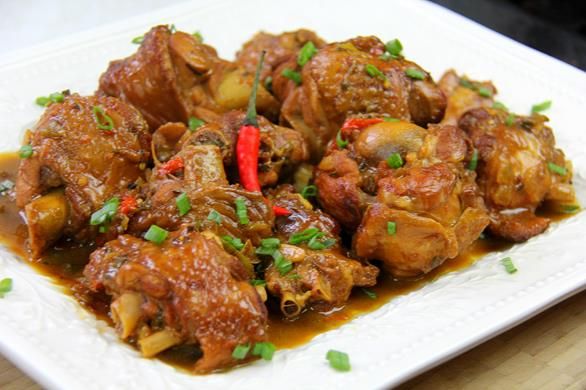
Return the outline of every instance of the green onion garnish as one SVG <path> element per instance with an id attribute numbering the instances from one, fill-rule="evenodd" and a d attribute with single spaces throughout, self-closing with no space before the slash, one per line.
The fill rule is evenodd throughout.
<path id="1" fill-rule="evenodd" d="M 489 88 L 481 86 L 477 88 L 477 91 L 480 96 L 487 97 L 492 97 L 493 93 L 492 92 Z"/>
<path id="2" fill-rule="evenodd" d="M 1 280 L 0 281 L 0 298 L 4 298 L 5 294 L 11 291 L 13 286 L 13 280 L 10 278 L 5 278 Z"/>
<path id="3" fill-rule="evenodd" d="M 23 145 L 19 150 L 19 157 L 22 159 L 26 159 L 32 156 L 33 154 L 33 149 L 31 145 Z"/>
<path id="4" fill-rule="evenodd" d="M 365 70 L 368 75 L 374 78 L 378 78 L 382 80 L 386 80 L 386 77 L 383 72 L 382 72 L 375 66 L 371 64 L 367 64 L 365 67 Z"/>
<path id="5" fill-rule="evenodd" d="M 395 169 L 397 169 L 403 166 L 404 162 L 399 153 L 395 152 L 396 153 L 392 153 L 387 159 L 386 162 L 389 167 Z"/>
<path id="6" fill-rule="evenodd" d="M 131 42 L 134 44 L 141 44 L 144 40 L 144 35 L 140 35 L 142 36 L 138 36 L 134 38 L 133 38 Z"/>
<path id="7" fill-rule="evenodd" d="M 317 187 L 314 185 L 306 185 L 302 190 L 301 194 L 304 198 L 308 199 L 310 197 L 315 197 L 317 194 Z"/>
<path id="8" fill-rule="evenodd" d="M 261 279 L 252 279 L 251 281 L 250 279 L 250 284 L 254 286 L 266 286 L 266 281 Z"/>
<path id="9" fill-rule="evenodd" d="M 274 251 L 278 249 L 280 245 L 280 240 L 277 238 L 266 238 L 261 240 L 261 242 L 260 246 L 256 249 L 256 253 L 262 255 L 271 255 L 275 252 Z"/>
<path id="10" fill-rule="evenodd" d="M 473 90 L 475 89 L 475 87 L 473 83 L 466 78 L 462 77 L 464 78 L 460 78 L 459 83 L 460 86 Z"/>
<path id="11" fill-rule="evenodd" d="M 40 106 L 42 107 L 46 107 L 51 102 L 49 97 L 44 96 L 40 96 L 35 99 L 35 103 Z"/>
<path id="12" fill-rule="evenodd" d="M 333 350 L 329 350 L 326 355 L 326 359 L 328 360 L 331 367 L 338 371 L 346 372 L 351 370 L 351 368 L 348 354 L 339 351 Z"/>
<path id="13" fill-rule="evenodd" d="M 537 104 L 533 105 L 531 111 L 532 113 L 536 113 L 544 111 L 550 108 L 552 104 L 552 101 L 550 100 Z"/>
<path id="14" fill-rule="evenodd" d="M 222 222 L 222 218 L 221 216 L 216 210 L 212 209 L 209 213 L 207 217 L 207 220 L 215 222 L 216 224 L 220 224 Z"/>
<path id="15" fill-rule="evenodd" d="M 238 218 L 241 225 L 247 225 L 249 222 L 246 203 L 244 198 L 240 197 L 235 200 L 236 212 Z"/>
<path id="16" fill-rule="evenodd" d="M 206 122 L 201 119 L 194 117 L 190 117 L 188 120 L 188 126 L 190 131 L 192 132 L 199 128 L 200 127 L 205 124 L 205 123 Z"/>
<path id="17" fill-rule="evenodd" d="M 177 30 L 176 31 L 176 26 L 174 24 L 170 24 L 172 25 L 169 25 L 169 29 L 171 33 L 175 33 Z"/>
<path id="18" fill-rule="evenodd" d="M 377 294 L 374 292 L 370 290 L 365 288 L 361 288 L 362 292 L 369 298 L 371 299 L 375 299 L 377 298 Z"/>
<path id="19" fill-rule="evenodd" d="M 317 53 L 317 49 L 313 43 L 314 42 L 308 41 L 301 49 L 298 54 L 297 61 L 298 65 L 302 67 L 303 66 Z"/>
<path id="20" fill-rule="evenodd" d="M 345 140 L 342 139 L 342 137 L 341 130 L 337 132 L 336 138 L 336 142 L 337 146 L 341 149 L 344 149 L 349 143 L 349 141 Z"/>
<path id="21" fill-rule="evenodd" d="M 113 197 L 104 203 L 102 208 L 93 213 L 90 218 L 90 225 L 94 225 L 93 226 L 106 224 L 110 222 L 116 213 L 118 209 L 120 201 L 118 197 Z"/>
<path id="22" fill-rule="evenodd" d="M 159 245 L 164 242 L 167 237 L 169 233 L 168 231 L 158 226 L 153 224 L 149 228 L 145 234 L 144 238 L 147 240 Z"/>
<path id="23" fill-rule="evenodd" d="M 275 345 L 269 342 L 259 342 L 254 345 L 253 351 L 252 349 L 252 354 L 256 356 L 261 356 L 262 359 L 268 361 L 272 360 L 273 355 L 276 350 L 276 349 Z"/>
<path id="24" fill-rule="evenodd" d="M 425 78 L 425 74 L 423 71 L 413 68 L 409 68 L 405 70 L 405 74 L 409 77 L 413 79 L 420 80 L 424 80 Z"/>
<path id="25" fill-rule="evenodd" d="M 302 78 L 300 73 L 293 70 L 289 68 L 285 68 L 282 72 L 282 75 L 287 78 L 293 81 L 296 85 L 300 85 L 302 81 Z"/>
<path id="26" fill-rule="evenodd" d="M 0 195 L 2 195 L 13 188 L 15 184 L 10 180 L 7 179 L 0 182 Z"/>
<path id="27" fill-rule="evenodd" d="M 65 96 L 63 92 L 53 92 L 55 93 L 51 93 L 48 97 L 46 96 L 37 97 L 35 100 L 35 103 L 40 106 L 45 107 L 49 105 L 51 103 L 60 103 L 64 101 Z"/>
<path id="28" fill-rule="evenodd" d="M 505 124 L 508 126 L 512 126 L 514 124 L 516 117 L 514 114 L 510 113 L 506 118 L 505 120 Z"/>
<path id="29" fill-rule="evenodd" d="M 196 32 L 192 33 L 192 36 L 198 40 L 200 44 L 204 42 L 204 39 L 200 31 L 194 31 Z"/>
<path id="30" fill-rule="evenodd" d="M 297 280 L 301 279 L 301 275 L 297 274 L 298 273 L 295 273 L 287 275 L 287 277 L 288 279 Z"/>
<path id="31" fill-rule="evenodd" d="M 281 275 L 285 275 L 286 274 L 292 270 L 293 266 L 292 262 L 286 259 L 278 250 L 274 250 L 272 256 L 274 260 L 274 264 L 277 269 Z"/>
<path id="32" fill-rule="evenodd" d="M 467 169 L 473 171 L 474 171 L 477 169 L 478 161 L 478 150 L 475 148 L 474 147 L 471 159 L 468 164 Z"/>
<path id="33" fill-rule="evenodd" d="M 509 257 L 507 257 L 501 260 L 501 264 L 504 266 L 507 273 L 512 274 L 518 271 L 517 270 L 517 269 L 513 263 L 511 258 Z"/>
<path id="34" fill-rule="evenodd" d="M 320 230 L 314 227 L 310 227 L 310 228 L 303 230 L 305 231 L 295 233 L 289 238 L 288 242 L 295 245 L 303 242 L 308 241 L 314 236 L 319 233 L 320 233 Z"/>
<path id="35" fill-rule="evenodd" d="M 245 359 L 251 347 L 250 343 L 242 345 L 237 345 L 234 349 L 232 355 L 233 359 L 241 360 Z"/>
<path id="36" fill-rule="evenodd" d="M 403 47 L 401 43 L 398 39 L 394 39 L 392 40 L 387 42 L 385 46 L 386 51 L 394 58 L 400 57 L 402 54 Z"/>
<path id="37" fill-rule="evenodd" d="M 400 122 L 401 120 L 397 118 L 389 117 L 382 117 L 383 121 L 388 122 Z"/>
<path id="38" fill-rule="evenodd" d="M 387 231 L 388 235 L 395 235 L 396 233 L 396 223 L 391 221 L 387 222 Z"/>
<path id="39" fill-rule="evenodd" d="M 320 232 L 319 233 L 313 236 L 308 242 L 308 247 L 313 250 L 322 250 L 327 249 L 335 245 L 336 244 L 336 240 L 332 238 L 327 239 L 323 240 L 318 240 L 326 235 L 324 234 L 326 233 Z"/>
<path id="40" fill-rule="evenodd" d="M 548 162 L 548 168 L 550 171 L 562 176 L 568 175 L 567 174 L 567 168 L 558 165 L 551 162 Z"/>
<path id="41" fill-rule="evenodd" d="M 562 205 L 560 206 L 560 210 L 562 213 L 566 213 L 571 214 L 576 212 L 581 209 L 579 205 Z"/>
<path id="42" fill-rule="evenodd" d="M 321 250 L 330 248 L 336 244 L 336 240 L 332 238 L 321 240 L 325 235 L 325 233 L 314 227 L 309 228 L 304 230 L 304 231 L 293 234 L 289 239 L 289 243 L 296 245 L 305 242 L 307 242 L 309 248 L 315 250 Z"/>
<path id="43" fill-rule="evenodd" d="M 497 101 L 495 101 L 492 106 L 492 108 L 501 110 L 507 112 L 508 112 L 508 108 L 501 102 Z"/>
<path id="44" fill-rule="evenodd" d="M 180 216 L 183 216 L 187 214 L 191 209 L 191 204 L 189 199 L 186 193 L 184 191 L 183 193 L 176 197 L 176 203 L 179 213 Z"/>
<path id="45" fill-rule="evenodd" d="M 111 117 L 106 114 L 102 107 L 98 106 L 94 106 L 92 110 L 93 110 L 94 119 L 96 122 L 99 129 L 104 130 L 112 130 L 114 126 L 114 123 Z"/>
<path id="46" fill-rule="evenodd" d="M 239 251 L 244 247 L 244 243 L 238 238 L 227 235 L 225 235 L 221 237 L 222 242 L 229 247 L 237 251 Z"/>

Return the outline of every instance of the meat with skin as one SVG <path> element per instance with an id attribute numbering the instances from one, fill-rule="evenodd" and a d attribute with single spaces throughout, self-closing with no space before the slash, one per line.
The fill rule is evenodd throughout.
<path id="1" fill-rule="evenodd" d="M 212 235 L 192 231 L 188 226 L 170 234 L 160 246 L 132 236 L 124 235 L 93 252 L 84 272 L 89 287 L 94 291 L 103 291 L 112 297 L 111 314 L 121 338 L 137 344 L 145 356 L 149 357 L 176 345 L 198 346 L 204 355 L 194 363 L 193 370 L 199 374 L 229 367 L 242 362 L 231 357 L 236 345 L 266 341 L 267 335 L 267 311 L 255 288 L 249 284 L 247 271 L 237 258 L 228 254 Z"/>
<path id="2" fill-rule="evenodd" d="M 207 120 L 215 119 L 219 113 L 233 109 L 246 107 L 247 100 L 250 93 L 253 76 L 235 65 L 218 57 L 215 49 L 200 42 L 192 35 L 182 32 L 171 32 L 167 26 L 156 26 L 148 32 L 136 53 L 125 59 L 113 61 L 100 79 L 99 93 L 118 97 L 130 103 L 140 110 L 153 130 L 168 122 L 187 122 L 191 116 Z M 260 85 L 257 104 L 259 111 L 274 115 L 278 107 L 277 101 Z"/>
<path id="3" fill-rule="evenodd" d="M 16 198 L 18 206 L 25 209 L 29 226 L 29 245 L 33 258 L 39 257 L 46 248 L 63 235 L 74 237 L 79 240 L 87 240 L 95 237 L 96 229 L 89 226 L 89 217 L 109 199 L 127 192 L 127 187 L 144 177 L 144 169 L 150 158 L 149 148 L 150 136 L 147 125 L 139 112 L 131 106 L 115 98 L 107 97 L 83 97 L 75 94 L 66 97 L 62 103 L 51 104 L 30 133 L 29 141 L 33 151 L 31 157 L 21 160 L 16 185 Z M 99 110 L 112 119 L 112 129 L 99 128 L 108 125 L 105 118 Z"/>
<path id="4" fill-rule="evenodd" d="M 360 114 L 386 115 L 415 123 L 422 126 L 438 122 L 442 119 L 446 104 L 445 96 L 433 81 L 430 75 L 416 64 L 403 58 L 386 60 L 380 58 L 384 51 L 384 45 L 377 37 L 359 37 L 343 42 L 333 43 L 321 48 L 303 68 L 299 70 L 294 58 L 277 67 L 273 75 L 273 89 L 277 97 L 282 101 L 281 120 L 304 134 L 310 147 L 312 157 L 318 161 L 322 154 L 326 145 L 335 135 L 346 118 Z M 286 68 L 300 71 L 303 82 L 298 86 L 282 74 Z M 407 69 L 421 73 L 424 79 L 420 80 L 409 77 L 406 73 Z"/>
<path id="5" fill-rule="evenodd" d="M 293 263 L 293 268 L 289 273 L 282 275 L 273 265 L 264 272 L 267 288 L 270 294 L 279 298 L 281 311 L 288 317 L 295 317 L 308 308 L 325 311 L 342 306 L 347 301 L 354 286 L 362 286 L 366 287 L 375 285 L 379 270 L 375 266 L 355 260 L 345 256 L 339 242 L 339 226 L 335 220 L 319 210 L 315 210 L 301 195 L 293 192 L 293 187 L 287 185 L 279 188 L 274 195 L 275 204 L 286 208 L 293 213 L 289 216 L 277 218 L 275 225 L 277 235 L 283 243 L 280 250 L 287 259 Z M 306 244 L 294 245 L 287 243 L 291 236 L 310 228 L 316 228 L 325 234 L 324 238 L 336 238 L 336 245 L 322 250 L 313 250 Z"/>
<path id="6" fill-rule="evenodd" d="M 382 261 L 386 269 L 397 277 L 412 277 L 428 272 L 448 259 L 455 257 L 476 240 L 489 222 L 485 207 L 475 182 L 475 173 L 464 168 L 464 163 L 471 155 L 470 141 L 462 131 L 453 126 L 433 125 L 427 131 L 411 123 L 403 122 L 382 122 L 362 129 L 350 129 L 342 134 L 349 143 L 344 149 L 340 149 L 335 143 L 331 143 L 323 159 L 318 166 L 315 179 L 320 204 L 351 232 L 355 232 L 353 244 L 356 255 L 363 258 Z M 395 152 L 400 155 L 404 166 L 391 168 L 385 160 Z"/>
<path id="7" fill-rule="evenodd" d="M 549 226 L 549 219 L 535 216 L 535 209 L 545 201 L 570 204 L 575 203 L 575 196 L 572 184 L 572 167 L 570 162 L 565 159 L 563 152 L 555 147 L 555 140 L 551 129 L 546 125 L 547 117 L 536 113 L 528 117 L 513 115 L 501 110 L 484 108 L 479 108 L 467 112 L 459 121 L 459 125 L 469 136 L 478 152 L 479 161 L 478 170 L 478 183 L 490 212 L 491 219 L 490 230 L 496 235 L 517 242 L 524 241 L 544 231 Z M 550 163 L 565 170 L 564 174 L 556 173 L 551 169 Z"/>

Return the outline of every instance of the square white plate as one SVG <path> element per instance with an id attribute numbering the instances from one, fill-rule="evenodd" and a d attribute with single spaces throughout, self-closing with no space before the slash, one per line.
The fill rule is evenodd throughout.
<path id="1" fill-rule="evenodd" d="M 226 373 L 203 376 L 190 376 L 158 361 L 140 358 L 137 352 L 118 341 L 113 331 L 89 314 L 47 278 L 40 275 L 5 249 L 0 249 L 0 276 L 14 278 L 14 290 L 0 301 L 0 348 L 5 355 L 47 388 L 71 389 L 278 388 L 324 389 L 342 385 L 346 388 L 375 388 L 395 385 L 501 332 L 586 287 L 586 212 L 553 226 L 546 233 L 508 251 L 520 271 L 513 275 L 506 274 L 498 261 L 503 255 L 490 255 L 465 270 L 443 276 L 419 290 L 395 299 L 376 311 L 359 317 L 338 329 L 320 335 L 302 347 L 277 352 L 272 362 L 259 362 Z M 98 77 L 110 60 L 127 56 L 137 48 L 129 41 L 155 24 L 173 23 L 183 31 L 201 30 L 207 42 L 216 47 L 221 55 L 231 59 L 239 46 L 260 28 L 274 33 L 306 26 L 328 40 L 341 40 L 358 35 L 377 35 L 384 40 L 400 37 L 408 57 L 432 72 L 436 79 L 451 66 L 473 78 L 493 80 L 500 91 L 498 98 L 519 114 L 528 112 L 532 104 L 552 98 L 554 107 L 548 111 L 559 145 L 574 162 L 577 192 L 582 204 L 586 204 L 586 136 L 582 116 L 585 105 L 586 77 L 583 72 L 519 44 L 437 6 L 421 1 L 322 2 L 308 0 L 281 2 L 267 0 L 241 1 L 205 1 L 177 6 L 12 54 L 0 61 L 0 150 L 16 150 L 23 129 L 31 125 L 42 112 L 33 102 L 35 97 L 66 88 L 89 95 L 96 89 Z M 328 367 L 324 357 L 329 348 L 349 352 L 353 368 L 349 373 L 337 373 Z"/>

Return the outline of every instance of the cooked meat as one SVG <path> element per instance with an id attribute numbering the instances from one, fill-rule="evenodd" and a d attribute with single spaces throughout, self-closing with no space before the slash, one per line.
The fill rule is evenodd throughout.
<path id="1" fill-rule="evenodd" d="M 144 36 L 144 40 L 136 53 L 125 59 L 111 62 L 108 69 L 100 78 L 100 92 L 107 95 L 119 97 L 137 107 L 142 113 L 153 130 L 168 122 L 186 122 L 193 116 L 212 121 L 217 114 L 231 109 L 244 108 L 251 90 L 252 74 L 248 74 L 229 62 L 220 59 L 213 47 L 200 43 L 195 37 L 183 32 L 171 32 L 167 26 L 158 26 L 153 28 Z M 278 104 L 267 91 L 260 86 L 258 96 L 258 111 L 275 114 Z"/>
<path id="2" fill-rule="evenodd" d="M 468 147 L 469 140 L 462 131 L 452 126 L 433 126 L 427 131 L 411 123 L 384 121 L 364 128 L 345 131 L 344 135 L 349 143 L 342 151 L 333 142 L 316 170 L 316 182 L 320 204 L 351 232 L 355 230 L 354 247 L 357 255 L 364 258 L 382 260 L 386 268 L 396 277 L 408 277 L 427 272 L 439 265 L 445 260 L 457 256 L 479 236 L 488 223 L 488 218 L 474 180 L 476 175 L 471 171 L 464 169 L 463 162 L 471 152 Z M 385 160 L 392 155 L 401 156 L 402 166 L 390 168 Z"/>
<path id="3" fill-rule="evenodd" d="M 493 106 L 494 102 L 493 98 L 497 91 L 493 84 L 489 81 L 478 82 L 470 80 L 464 76 L 458 76 L 454 70 L 448 70 L 437 83 L 447 98 L 447 106 L 443 120 L 442 119 L 441 124 L 457 125 L 460 118 L 465 112 L 475 108 L 486 107 L 488 108 Z"/>
<path id="4" fill-rule="evenodd" d="M 303 199 L 300 194 L 294 193 L 292 186 L 282 186 L 275 195 L 275 204 L 286 208 L 293 213 L 289 216 L 277 218 L 276 225 L 277 236 L 285 243 L 295 234 L 314 227 L 324 234 L 323 239 L 336 239 L 336 244 L 320 250 L 314 249 L 307 243 L 295 245 L 282 243 L 281 250 L 286 258 L 293 263 L 292 270 L 283 275 L 274 265 L 266 270 L 265 277 L 269 293 L 279 298 L 281 311 L 288 317 L 298 316 L 306 307 L 316 310 L 330 310 L 335 307 L 340 307 L 347 301 L 354 286 L 371 286 L 375 285 L 379 270 L 375 266 L 351 259 L 344 255 L 339 243 L 339 227 L 335 220 L 319 210 L 314 210 L 310 203 Z"/>
<path id="5" fill-rule="evenodd" d="M 331 140 L 347 117 L 359 114 L 382 114 L 423 125 L 440 121 L 443 116 L 446 100 L 442 92 L 435 84 L 428 73 L 424 71 L 416 64 L 402 58 L 386 60 L 379 58 L 384 51 L 384 45 L 377 37 L 359 37 L 348 41 L 330 44 L 319 50 L 301 71 L 302 83 L 298 86 L 282 74 L 286 68 L 296 69 L 295 59 L 291 59 L 277 68 L 273 75 L 273 88 L 276 95 L 283 103 L 281 114 L 282 121 L 303 133 L 310 147 L 312 158 L 319 159 L 327 143 Z M 411 79 L 406 73 L 407 69 L 422 73 L 423 80 Z"/>
<path id="6" fill-rule="evenodd" d="M 551 129 L 545 124 L 547 117 L 537 114 L 527 117 L 514 115 L 498 109 L 477 108 L 468 112 L 461 118 L 459 125 L 470 137 L 478 153 L 479 160 L 478 171 L 478 183 L 490 211 L 491 219 L 490 229 L 494 234 L 513 241 L 524 241 L 546 229 L 550 221 L 534 216 L 535 209 L 544 201 L 549 200 L 560 203 L 573 203 L 575 197 L 572 182 L 572 170 L 571 163 L 565 159 L 563 152 L 555 147 L 555 140 Z M 560 168 L 561 172 L 555 172 L 555 166 Z"/>
<path id="7" fill-rule="evenodd" d="M 296 56 L 301 48 L 308 42 L 312 42 L 316 48 L 321 48 L 327 43 L 312 31 L 304 29 L 300 29 L 290 32 L 286 32 L 276 35 L 264 32 L 259 32 L 252 37 L 253 38 L 244 44 L 236 56 L 236 63 L 244 68 L 248 72 L 253 73 L 257 67 L 259 54 L 263 49 L 267 51 L 261 74 L 261 80 L 265 80 L 282 63 Z"/>
<path id="8" fill-rule="evenodd" d="M 29 227 L 29 244 L 32 256 L 36 258 L 51 244 L 62 235 L 74 236 L 79 240 L 92 238 L 97 231 L 87 223 L 91 214 L 102 207 L 103 203 L 112 197 L 124 194 L 128 186 L 144 176 L 145 165 L 149 160 L 149 144 L 150 138 L 147 125 L 138 111 L 131 106 L 117 99 L 108 97 L 83 97 L 76 94 L 64 98 L 64 102 L 52 104 L 45 112 L 33 129 L 29 141 L 33 151 L 31 157 L 21 160 L 16 187 L 17 206 L 25 209 Z M 63 192 L 53 190 L 63 188 Z M 111 128 L 108 119 L 112 121 Z"/>
<path id="9" fill-rule="evenodd" d="M 198 346 L 204 354 L 192 367 L 195 372 L 204 373 L 234 365 L 240 362 L 232 358 L 232 352 L 237 345 L 265 341 L 267 336 L 267 311 L 255 288 L 248 283 L 248 273 L 239 260 L 225 252 L 215 239 L 184 227 L 172 233 L 160 246 L 129 235 L 120 236 L 92 253 L 90 262 L 83 271 L 93 291 L 104 291 L 112 297 L 111 314 L 121 338 L 137 343 L 144 356 L 153 356 L 166 349 L 180 344 Z"/>

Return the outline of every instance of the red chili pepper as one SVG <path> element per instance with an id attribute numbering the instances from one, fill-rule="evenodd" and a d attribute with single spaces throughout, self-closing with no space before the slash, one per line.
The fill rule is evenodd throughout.
<path id="1" fill-rule="evenodd" d="M 383 119 L 379 118 L 350 118 L 345 121 L 341 129 L 342 131 L 350 129 L 362 129 L 369 126 L 379 123 L 383 122 Z"/>
<path id="2" fill-rule="evenodd" d="M 137 210 L 138 206 L 138 204 L 137 200 L 134 196 L 128 195 L 127 195 L 123 197 L 120 205 L 119 210 L 121 214 L 127 215 Z"/>
<path id="3" fill-rule="evenodd" d="M 173 173 L 178 171 L 184 168 L 184 164 L 182 158 L 180 157 L 174 157 L 160 166 L 158 170 L 158 172 L 162 175 Z"/>
<path id="4" fill-rule="evenodd" d="M 288 216 L 292 214 L 288 209 L 278 206 L 274 205 L 272 206 L 275 216 Z"/>

